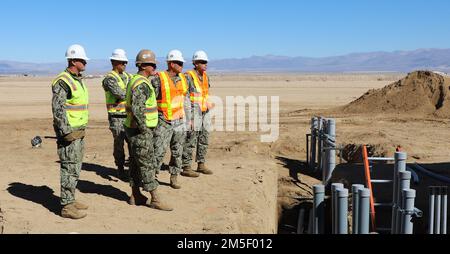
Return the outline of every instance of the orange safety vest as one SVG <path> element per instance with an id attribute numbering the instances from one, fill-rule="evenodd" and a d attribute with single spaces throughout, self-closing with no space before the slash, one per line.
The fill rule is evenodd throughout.
<path id="1" fill-rule="evenodd" d="M 184 107 L 184 100 L 188 89 L 187 84 L 186 78 L 183 73 L 178 73 L 181 80 L 177 82 L 176 87 L 175 85 L 167 72 L 166 71 L 158 73 L 161 83 L 160 89 L 161 93 L 161 99 L 157 101 L 158 112 L 159 111 L 163 113 L 165 119 L 170 121 L 174 120 L 181 119 L 185 116 Z"/>
<path id="2" fill-rule="evenodd" d="M 206 72 L 203 72 L 202 79 L 203 77 L 203 82 L 201 83 L 195 70 L 190 70 L 192 71 L 188 71 L 188 73 L 192 78 L 194 82 L 195 88 L 196 91 L 190 93 L 190 98 L 192 103 L 194 103 L 198 104 L 201 109 L 202 112 L 206 112 L 208 108 L 209 86 L 209 79 Z"/>

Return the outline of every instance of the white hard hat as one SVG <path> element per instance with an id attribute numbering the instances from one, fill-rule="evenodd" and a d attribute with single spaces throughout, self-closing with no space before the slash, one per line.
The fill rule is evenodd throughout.
<path id="1" fill-rule="evenodd" d="M 168 62 L 173 61 L 177 61 L 182 62 L 184 63 L 185 61 L 182 55 L 181 51 L 177 50 L 172 50 L 168 53 L 167 58 L 167 60 Z"/>
<path id="2" fill-rule="evenodd" d="M 208 62 L 209 60 L 207 55 L 205 51 L 199 50 L 200 51 L 196 51 L 193 56 L 192 61 L 204 61 Z"/>
<path id="3" fill-rule="evenodd" d="M 124 62 L 128 62 L 128 57 L 127 59 L 126 52 L 122 49 L 115 49 L 113 52 L 111 58 L 110 56 L 110 60 L 120 61 Z"/>
<path id="4" fill-rule="evenodd" d="M 86 55 L 84 48 L 80 45 L 76 44 L 72 45 L 67 49 L 65 56 L 66 56 L 66 59 L 81 59 L 86 61 L 90 60 Z"/>

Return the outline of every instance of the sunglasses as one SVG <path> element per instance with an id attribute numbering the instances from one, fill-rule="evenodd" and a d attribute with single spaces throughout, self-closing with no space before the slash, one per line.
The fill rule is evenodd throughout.
<path id="1" fill-rule="evenodd" d="M 209 62 L 202 60 L 200 60 L 195 62 L 198 64 L 206 64 Z"/>
<path id="2" fill-rule="evenodd" d="M 182 62 L 176 61 L 172 62 L 174 63 L 182 67 L 183 67 L 184 63 Z"/>
<path id="3" fill-rule="evenodd" d="M 156 64 L 150 63 L 145 63 L 140 66 L 144 67 L 151 66 L 156 70 L 157 66 Z"/>
<path id="4" fill-rule="evenodd" d="M 74 61 L 82 63 L 84 65 L 88 64 L 86 63 L 88 62 L 82 59 L 74 59 Z"/>

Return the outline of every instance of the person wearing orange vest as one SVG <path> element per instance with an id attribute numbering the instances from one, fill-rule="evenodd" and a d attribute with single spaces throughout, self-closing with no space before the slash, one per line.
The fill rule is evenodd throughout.
<path id="1" fill-rule="evenodd" d="M 185 138 L 186 124 L 190 122 L 190 102 L 186 77 L 182 72 L 184 61 L 182 54 L 179 50 L 171 50 L 167 56 L 167 60 L 168 70 L 161 72 L 151 81 L 155 89 L 157 97 L 158 111 L 159 118 L 158 125 L 155 132 L 155 140 L 156 168 L 160 169 L 162 165 L 163 159 L 166 151 L 166 147 L 170 144 L 171 154 L 171 158 L 169 166 L 170 180 L 170 186 L 175 189 L 179 189 L 182 187 L 178 184 L 177 177 L 182 169 L 182 151 Z M 199 176 L 194 174 L 193 177 Z"/>
<path id="2" fill-rule="evenodd" d="M 88 90 L 82 79 L 82 73 L 85 69 L 88 60 L 84 48 L 76 44 L 69 47 L 66 53 L 66 58 L 68 62 L 68 67 L 55 78 L 52 84 L 52 103 L 53 125 L 57 139 L 57 151 L 60 161 L 60 180 L 61 192 L 60 203 L 62 207 L 61 214 L 62 218 L 79 219 L 83 218 L 87 215 L 83 210 L 89 209 L 87 205 L 75 200 L 75 192 L 82 166 L 84 151 L 84 138 L 89 116 L 88 109 Z"/>
<path id="3" fill-rule="evenodd" d="M 127 141 L 129 152 L 129 143 L 126 137 L 124 126 L 125 119 L 126 117 L 125 100 L 127 85 L 133 76 L 125 71 L 128 60 L 126 53 L 123 49 L 115 49 L 110 58 L 113 69 L 105 77 L 102 82 L 102 85 L 105 92 L 106 106 L 108 114 L 108 118 L 111 132 L 112 132 L 114 142 L 113 151 L 113 155 L 117 169 L 117 177 L 125 181 L 128 179 L 127 175 L 124 169 L 125 161 L 124 143 Z"/>
<path id="4" fill-rule="evenodd" d="M 205 52 L 200 50 L 194 53 L 192 61 L 193 59 L 194 70 L 188 71 L 186 75 L 188 80 L 190 97 L 192 105 L 192 117 L 193 121 L 192 128 L 187 132 L 186 139 L 183 150 L 183 170 L 182 175 L 186 172 L 192 171 L 191 167 L 193 150 L 196 148 L 196 162 L 198 163 L 197 172 L 210 175 L 210 174 L 214 173 L 209 169 L 205 165 L 208 146 L 209 134 L 208 130 L 210 129 L 211 124 L 209 110 L 211 106 L 208 101 L 210 84 L 209 78 L 206 72 L 207 69 L 208 57 Z"/>

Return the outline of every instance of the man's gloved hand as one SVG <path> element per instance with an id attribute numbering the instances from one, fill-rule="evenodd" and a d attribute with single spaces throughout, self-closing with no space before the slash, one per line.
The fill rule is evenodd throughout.
<path id="1" fill-rule="evenodd" d="M 64 140 L 70 142 L 74 141 L 75 140 L 84 138 L 85 134 L 85 130 L 77 130 L 70 133 L 65 136 L 64 135 Z"/>

